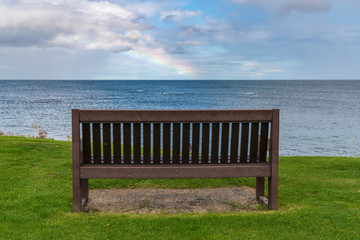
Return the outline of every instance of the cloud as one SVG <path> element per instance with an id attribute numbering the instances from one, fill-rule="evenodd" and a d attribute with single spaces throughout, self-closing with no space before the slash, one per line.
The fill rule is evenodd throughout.
<path id="1" fill-rule="evenodd" d="M 20 0 L 15 2 L 5 3 L 0 1 L 0 44 L 4 46 L 34 46 L 46 48 L 50 47 L 73 48 L 112 51 L 126 51 L 132 48 L 135 42 L 137 42 L 143 35 L 140 31 L 152 30 L 152 26 L 144 21 L 142 21 L 143 15 L 139 13 L 129 10 L 118 4 L 105 1 L 100 2 L 81 0 L 33 1 Z"/>
<path id="2" fill-rule="evenodd" d="M 176 44 L 186 46 L 201 46 L 202 44 L 202 42 L 200 41 L 178 41 L 180 42 L 176 42 Z"/>
<path id="3" fill-rule="evenodd" d="M 171 11 L 163 11 L 160 15 L 160 19 L 163 21 L 180 21 L 186 18 L 198 16 L 202 14 L 203 13 L 199 10 L 195 11 L 189 10 L 173 10 Z"/>
<path id="4" fill-rule="evenodd" d="M 250 4 L 264 7 L 275 10 L 278 14 L 283 15 L 291 13 L 292 11 L 307 12 L 324 12 L 329 10 L 332 6 L 332 0 L 275 0 L 271 1 L 263 0 L 232 0 L 232 2 L 239 4 L 245 5 L 246 4 Z"/>
<path id="5" fill-rule="evenodd" d="M 330 10 L 330 9 L 332 5 L 332 1 L 330 0 L 293 0 L 291 1 L 287 1 L 283 3 L 279 6 L 278 13 L 283 14 L 287 14 L 293 11 L 306 12 L 324 12 Z"/>

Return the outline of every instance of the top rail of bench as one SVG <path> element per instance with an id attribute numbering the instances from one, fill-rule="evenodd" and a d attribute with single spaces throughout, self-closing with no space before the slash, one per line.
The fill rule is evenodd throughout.
<path id="1" fill-rule="evenodd" d="M 169 122 L 204 122 L 202 123 L 211 122 L 263 122 L 261 121 L 272 122 L 273 120 L 274 109 L 253 109 L 239 110 L 235 109 L 217 110 L 143 110 L 100 110 L 78 109 L 79 117 L 79 122 L 140 122 L 144 123 L 149 122 L 160 122 L 164 123 Z"/>

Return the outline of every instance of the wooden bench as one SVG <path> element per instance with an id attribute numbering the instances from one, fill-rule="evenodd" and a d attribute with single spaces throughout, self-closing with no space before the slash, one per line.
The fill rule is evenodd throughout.
<path id="1" fill-rule="evenodd" d="M 256 198 L 268 204 L 269 208 L 274 210 L 278 209 L 278 157 L 279 135 L 279 109 L 261 110 L 86 110 L 72 109 L 73 204 L 74 212 L 80 211 L 88 199 L 88 179 L 95 178 L 132 178 L 136 179 L 159 178 L 218 178 L 241 177 L 256 177 Z M 268 177 L 268 202 L 264 195 L 264 177 Z"/>

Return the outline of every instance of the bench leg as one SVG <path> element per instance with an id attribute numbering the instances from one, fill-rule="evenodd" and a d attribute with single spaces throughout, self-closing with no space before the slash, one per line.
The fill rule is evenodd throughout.
<path id="1" fill-rule="evenodd" d="M 81 188 L 81 192 L 82 206 L 87 202 L 88 202 L 88 179 L 80 179 Z"/>
<path id="2" fill-rule="evenodd" d="M 78 212 L 81 211 L 82 206 L 81 201 L 81 187 L 80 178 L 73 177 L 73 210 L 74 212 Z"/>
<path id="3" fill-rule="evenodd" d="M 84 179 L 74 178 L 73 181 L 73 211 L 76 212 L 80 212 L 85 203 L 88 201 L 88 179 Z"/>
<path id="4" fill-rule="evenodd" d="M 256 177 L 256 198 L 259 202 L 260 201 L 260 197 L 263 196 L 264 196 L 264 185 L 265 181 L 264 177 Z"/>
<path id="5" fill-rule="evenodd" d="M 268 185 L 269 209 L 273 210 L 277 210 L 278 208 L 278 179 L 276 175 L 272 177 L 269 177 L 268 180 Z"/>

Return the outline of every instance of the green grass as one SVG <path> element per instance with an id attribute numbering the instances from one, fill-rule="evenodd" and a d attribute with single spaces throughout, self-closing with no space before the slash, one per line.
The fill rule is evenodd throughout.
<path id="1" fill-rule="evenodd" d="M 0 137 L 0 239 L 360 239 L 360 158 L 324 157 L 281 157 L 279 163 L 279 211 L 260 210 L 255 212 L 233 213 L 222 213 L 137 215 L 93 212 L 72 213 L 71 143 L 65 141 L 43 140 L 19 137 Z M 161 188 L 191 188 L 237 186 L 246 185 L 255 187 L 255 179 L 232 179 L 122 180 L 90 180 L 90 188 L 146 188 L 150 187 Z"/>

